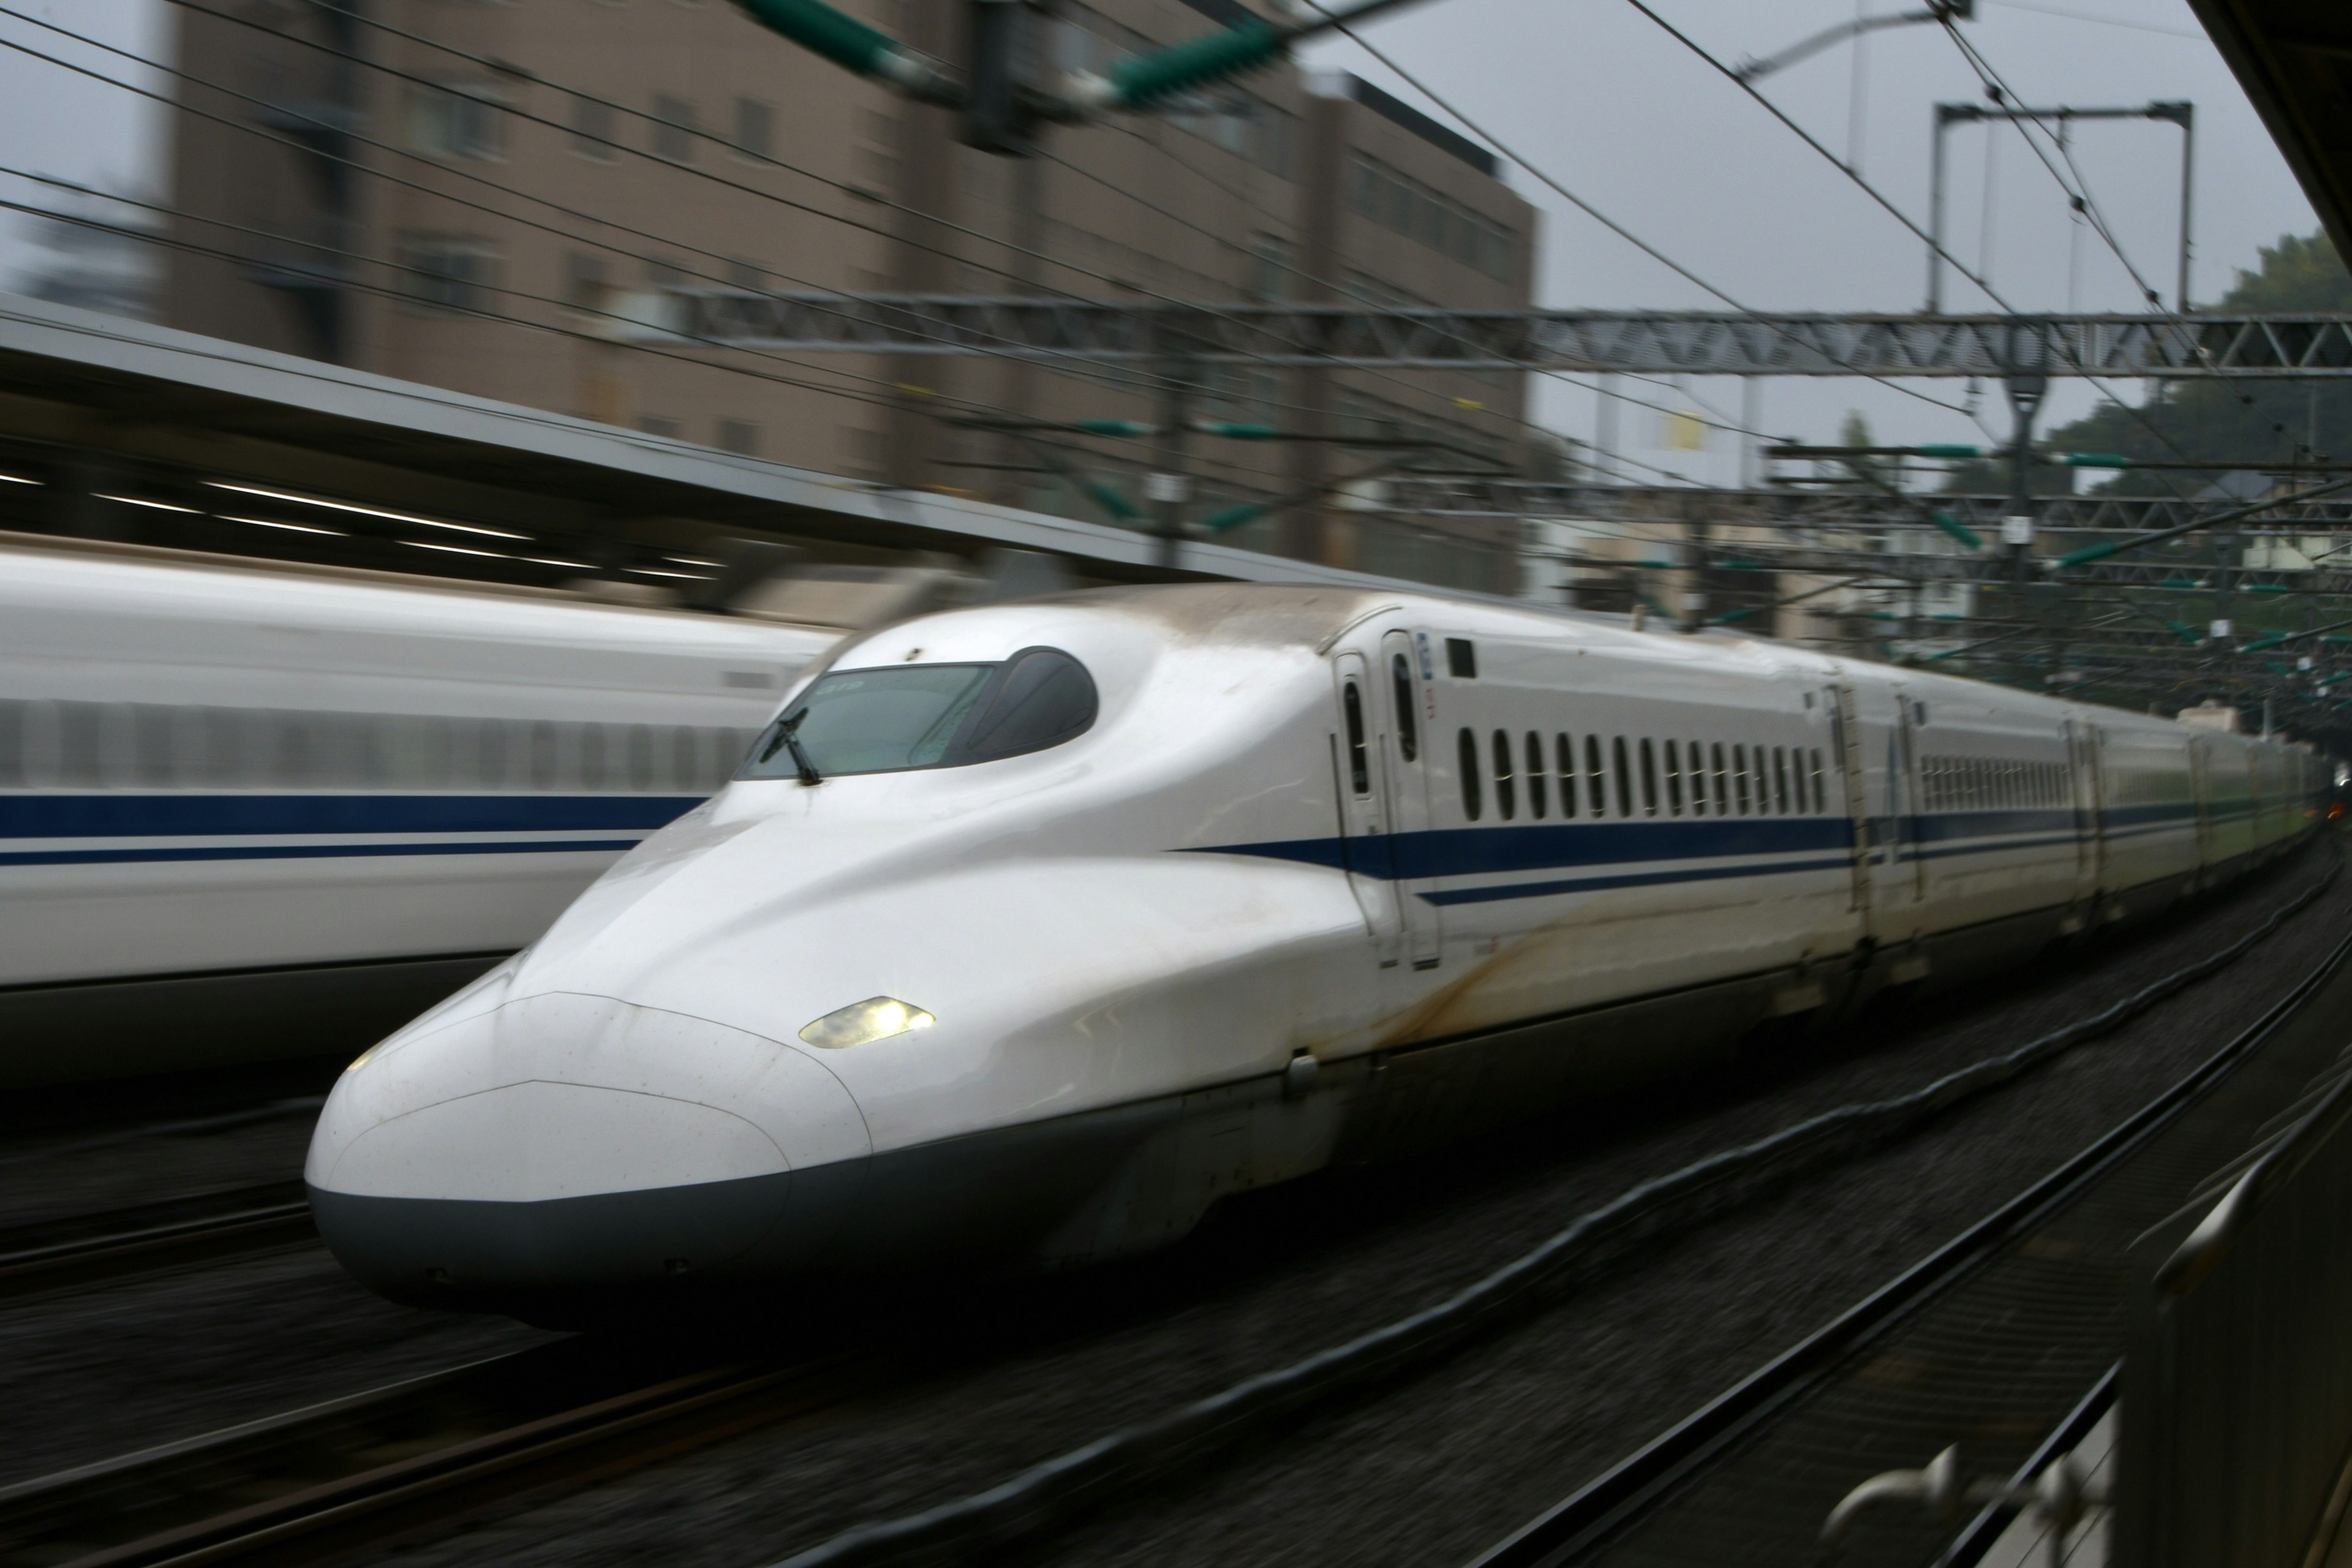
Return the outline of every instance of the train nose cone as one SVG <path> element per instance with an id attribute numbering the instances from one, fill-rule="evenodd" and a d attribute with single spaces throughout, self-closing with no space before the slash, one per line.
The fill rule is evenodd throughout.
<path id="1" fill-rule="evenodd" d="M 857 1107 L 830 1071 L 801 1050 L 700 1019 L 597 996 L 554 993 L 514 1001 L 454 1022 L 422 1019 L 417 1033 L 395 1036 L 342 1079 L 323 1111 L 305 1171 L 319 1229 L 340 1260 L 364 1283 L 397 1300 L 452 1304 L 638 1286 L 677 1278 L 734 1279 L 787 1275 L 819 1254 L 860 1182 L 869 1145 Z"/>

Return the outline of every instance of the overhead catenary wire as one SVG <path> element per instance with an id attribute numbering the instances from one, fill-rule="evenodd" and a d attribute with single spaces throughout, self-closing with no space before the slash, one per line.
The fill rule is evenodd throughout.
<path id="1" fill-rule="evenodd" d="M 1861 174 L 1851 161 L 1839 159 L 1806 130 L 1746 79 L 1656 12 L 1645 0 L 1627 0 L 1633 7 L 1703 61 L 1739 87 L 1784 126 L 1839 170 L 1862 191 L 2003 310 L 2014 315 L 2017 309 L 2003 298 L 1986 279 L 1972 271 Z"/>
<path id="2" fill-rule="evenodd" d="M 1733 310 L 1775 331 L 1785 331 L 1779 324 L 1632 231 L 1497 137 L 1347 25 L 1335 23 L 1333 28 L 1488 145 L 1604 228 Z M 1905 395 L 1981 423 L 1970 410 L 1877 374 L 1859 371 L 1853 373 Z M 1316 0 L 1297 0 L 1302 5 L 1328 17 L 1331 14 Z"/>
<path id="3" fill-rule="evenodd" d="M 263 127 L 179 102 L 166 96 L 45 53 L 16 40 L 0 38 L 0 46 L 207 121 L 226 126 L 310 156 L 325 158 L 343 168 L 509 222 L 646 263 L 674 268 L 677 271 L 723 287 L 733 286 L 718 275 L 681 267 L 666 258 L 632 251 L 611 242 L 492 206 L 351 159 L 343 158 Z M 580 221 L 716 260 L 731 260 L 715 252 L 679 242 L 600 215 L 583 211 L 505 184 L 471 170 L 458 169 L 414 151 L 353 132 L 345 132 L 354 142 Z M 269 107 L 259 99 L 0 5 L 0 16 L 11 16 L 112 54 L 160 73 L 200 85 L 261 108 Z M 770 268 L 774 276 L 825 293 L 816 282 Z M 775 197 L 794 208 L 824 216 L 820 210 Z M 983 353 L 1016 358 L 1006 350 L 982 350 Z M 299 247 L 310 247 L 308 242 L 274 237 Z M 369 64 L 362 58 L 329 49 L 360 64 Z M 1165 378 L 1142 374 L 1138 379 L 1158 382 Z M 844 292 L 844 299 L 861 300 L 866 296 Z M 824 369 L 821 374 L 843 374 L 846 373 Z M 754 187 L 738 187 L 759 194 Z"/>
<path id="4" fill-rule="evenodd" d="M 1073 162 L 1052 153 L 1040 153 L 1046 160 L 1140 205 L 1158 216 L 1192 230 L 1244 256 L 1255 256 L 1247 247 L 1192 220 L 1182 217 L 1136 192 L 1115 184 Z M 1561 372 L 1538 369 L 1538 373 L 1571 385 L 1665 414 L 1676 414 L 1682 411 L 1591 384 Z M 1343 294 L 1353 293 L 1329 279 L 1318 277 L 1283 257 L 1272 259 L 1286 273 L 1307 283 Z M 1559 433 L 1536 421 L 1481 405 L 1479 411 L 1541 436 L 1556 437 Z M 1611 457 L 1680 482 L 1686 482 L 1685 477 L 1661 467 L 1619 454 Z M 1171 162 L 1230 195 L 1236 195 L 1196 165 L 1170 154 Z M 1370 374 L 1385 382 L 1418 392 L 1425 392 L 1389 374 L 1359 366 L 1348 368 L 1355 374 Z M 1710 421 L 1701 422 L 1738 434 L 1763 437 L 1763 433 Z M 1444 332 L 1458 342 L 1468 342 L 1457 333 Z M 1655 378 L 1637 375 L 1633 378 L 1656 384 Z"/>
<path id="5" fill-rule="evenodd" d="M 871 201 L 913 219 L 1108 286 L 1224 319 L 1213 304 L 1185 300 L 1102 273 L 1076 261 L 988 234 L 751 148 L 698 126 L 684 125 L 532 72 L 528 78 L 537 85 L 652 123 L 667 126 L 751 160 L 784 169 L 859 200 Z M 525 110 L 504 107 L 503 112 L 659 164 L 662 168 L 772 202 L 1006 279 L 1024 291 L 1034 289 L 1076 300 L 1082 297 L 1024 277 L 1010 269 L 789 198 L 691 164 L 680 164 L 614 139 L 595 135 Z M 224 13 L 195 0 L 170 0 L 171 4 L 278 37 L 364 68 L 440 90 L 447 86 L 336 47 Z M 353 19 L 375 30 L 418 44 L 499 74 L 514 75 L 515 67 L 357 13 Z M 177 74 L 168 67 L 0 5 L 1 13 L 73 37 L 153 68 Z M 433 166 L 552 207 L 544 198 L 504 187 L 470 171 L 452 170 L 437 161 L 422 159 Z M 595 215 L 575 215 L 634 233 L 642 233 Z M 821 286 L 772 268 L 778 276 L 815 289 Z M 408 150 L 372 142 L 371 145 L 415 159 Z M 1164 384 L 1172 378 L 1155 373 L 1149 379 Z M 1186 383 L 1187 390 L 1205 390 L 1198 383 Z M 864 295 L 842 290 L 846 298 L 864 299 Z M 212 82 L 215 90 L 233 91 Z"/>

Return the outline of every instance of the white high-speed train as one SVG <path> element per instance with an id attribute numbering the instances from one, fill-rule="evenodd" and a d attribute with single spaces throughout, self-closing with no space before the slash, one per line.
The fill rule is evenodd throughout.
<path id="1" fill-rule="evenodd" d="M 1511 607 L 1355 591 L 1202 585 L 1104 591 L 922 617 L 851 640 L 794 688 L 733 784 L 623 858 L 531 947 L 370 1050 L 341 1079 L 317 1125 L 306 1173 L 320 1233 L 356 1276 L 394 1298 L 559 1317 L 583 1300 L 677 1280 L 782 1281 L 968 1263 L 1055 1265 L 1126 1255 L 1181 1237 L 1221 1194 L 1415 1145 L 1612 1084 L 1717 1059 L 1761 1020 L 1836 1010 L 1881 987 L 1948 981 L 2158 907 L 2284 850 L 2310 827 L 2325 779 L 2310 751 L 1756 641 L 1640 634 Z"/>
<path id="2" fill-rule="evenodd" d="M 706 797 L 732 773 L 790 679 L 835 635 L 735 619 L 598 605 L 565 595 L 21 535 L 0 535 L 0 1087 L 357 1048 L 530 941 L 624 850 Z"/>

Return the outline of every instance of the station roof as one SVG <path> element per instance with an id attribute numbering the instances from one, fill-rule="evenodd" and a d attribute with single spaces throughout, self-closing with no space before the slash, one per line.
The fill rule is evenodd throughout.
<path id="1" fill-rule="evenodd" d="M 2352 261 L 2352 8 L 2336 0 L 2190 0 L 2191 6 L 2240 81 L 2311 201 L 2340 255 Z"/>
<path id="2" fill-rule="evenodd" d="M 22 297 L 0 295 L 0 467 L 41 475 L 58 502 L 162 476 L 201 484 L 202 475 L 421 512 L 525 532 L 549 553 L 585 539 L 635 537 L 649 543 L 695 529 L 740 530 L 882 551 L 939 551 L 968 555 L 991 546 L 1055 553 L 1084 579 L 1139 582 L 1180 577 L 1391 586 L 1385 580 L 1214 543 L 1184 542 L 1173 574 L 1158 564 L 1158 540 L 1140 531 L 833 476 Z M 33 492 L 0 486 L 18 516 Z"/>

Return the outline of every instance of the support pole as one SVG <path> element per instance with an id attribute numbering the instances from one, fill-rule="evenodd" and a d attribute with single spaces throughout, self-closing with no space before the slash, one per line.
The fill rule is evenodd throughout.
<path id="1" fill-rule="evenodd" d="M 1938 103 L 1935 107 L 1931 157 L 1931 179 L 1926 308 L 1927 314 L 1941 314 L 1942 260 L 1945 247 L 1948 129 L 1955 119 L 1955 104 Z"/>
<path id="2" fill-rule="evenodd" d="M 2032 582 L 2034 517 L 2030 485 L 2032 460 L 2032 436 L 2033 419 L 2047 390 L 2048 376 L 2040 371 L 2012 368 L 2004 377 L 2004 386 L 2012 410 L 2013 426 L 2010 455 L 2011 475 L 2010 509 L 2002 522 L 2002 534 L 2011 581 L 2021 590 Z M 2011 360 L 2013 366 L 2019 364 L 2021 325 L 2011 325 Z"/>
<path id="3" fill-rule="evenodd" d="M 1168 353 L 1158 362 L 1163 386 L 1155 455 L 1155 470 L 1148 477 L 1147 494 L 1152 504 L 1156 533 L 1159 540 L 1158 563 L 1171 571 L 1178 565 L 1190 480 L 1185 469 L 1185 447 L 1190 418 L 1188 392 L 1192 367 L 1188 360 Z"/>
<path id="4" fill-rule="evenodd" d="M 2193 148 L 2193 103 L 2183 101 L 2172 106 L 2178 110 L 2177 121 L 2182 132 L 2181 188 L 2176 310 L 2185 313 L 2191 309 L 2190 275 L 2192 249 Z"/>

